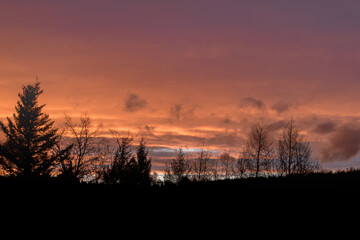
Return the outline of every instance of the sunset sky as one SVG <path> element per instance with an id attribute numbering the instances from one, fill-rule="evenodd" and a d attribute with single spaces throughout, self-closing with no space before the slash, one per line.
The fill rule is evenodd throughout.
<path id="1" fill-rule="evenodd" d="M 281 0 L 183 0 L 179 1 L 159 0 L 126 0 L 28 1 L 0 0 L 0 120 L 12 115 L 22 85 L 33 82 L 38 78 L 44 91 L 40 101 L 46 105 L 45 110 L 60 128 L 65 114 L 76 117 L 85 112 L 97 123 L 102 122 L 105 130 L 112 129 L 144 134 L 155 160 L 172 154 L 171 149 L 181 147 L 189 149 L 200 147 L 203 142 L 211 148 L 218 151 L 228 150 L 235 155 L 242 151 L 246 134 L 252 124 L 262 121 L 271 125 L 275 142 L 284 122 L 293 117 L 314 147 L 314 156 L 321 161 L 324 168 L 360 167 L 360 75 L 360 0 L 305 0 L 301 1 Z"/>

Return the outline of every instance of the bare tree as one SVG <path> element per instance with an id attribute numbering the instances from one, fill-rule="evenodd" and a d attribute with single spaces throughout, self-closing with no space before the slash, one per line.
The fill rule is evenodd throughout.
<path id="1" fill-rule="evenodd" d="M 219 176 L 219 172 L 220 174 L 222 173 L 219 171 L 218 162 L 219 162 L 217 158 L 212 158 L 211 161 L 211 177 L 214 181 L 218 180 Z"/>
<path id="2" fill-rule="evenodd" d="M 302 173 L 300 174 L 311 172 L 321 167 L 317 162 L 312 159 L 312 152 L 310 147 L 310 143 L 305 140 L 304 135 L 301 135 L 299 129 L 296 125 L 293 118 L 289 121 L 288 121 L 279 140 L 278 145 L 278 172 L 283 174 L 287 174 L 289 175 Z"/>
<path id="3" fill-rule="evenodd" d="M 72 176 L 79 179 L 83 178 L 87 175 L 92 175 L 98 170 L 99 166 L 107 153 L 103 139 L 100 137 L 102 126 L 100 125 L 96 126 L 95 127 L 90 118 L 87 114 L 83 114 L 80 118 L 80 123 L 75 123 L 70 116 L 65 116 L 65 125 L 66 133 L 70 135 L 66 139 L 67 144 L 72 146 L 71 157 L 65 160 L 60 163 L 61 167 L 61 173 L 68 176 Z"/>
<path id="4" fill-rule="evenodd" d="M 243 178 L 246 173 L 250 171 L 252 171 L 252 160 L 251 160 L 246 157 L 244 157 L 244 154 L 241 154 L 238 160 L 236 161 L 235 172 L 239 178 Z"/>
<path id="5" fill-rule="evenodd" d="M 221 171 L 224 178 L 227 179 L 228 179 L 233 175 L 234 171 L 235 158 L 232 156 L 227 152 L 222 152 L 224 153 L 220 154 L 219 159 L 221 167 Z"/>
<path id="6" fill-rule="evenodd" d="M 178 183 L 182 180 L 188 177 L 191 170 L 190 162 L 185 154 L 185 153 L 182 148 L 179 148 L 179 149 L 175 151 L 175 155 L 174 158 L 167 162 L 164 171 L 165 172 L 164 179 L 167 181 Z"/>
<path id="7" fill-rule="evenodd" d="M 278 144 L 279 164 L 279 171 L 285 173 L 289 175 L 292 173 L 294 157 L 296 148 L 298 144 L 301 140 L 300 132 L 295 123 L 294 119 L 293 118 L 289 121 L 288 121 L 279 140 Z"/>
<path id="8" fill-rule="evenodd" d="M 298 143 L 296 148 L 295 151 L 295 160 L 293 172 L 299 174 L 305 174 L 316 171 L 317 170 L 321 168 L 319 162 L 315 161 L 312 156 L 312 151 L 309 142 L 303 139 L 302 140 L 302 141 Z"/>
<path id="9" fill-rule="evenodd" d="M 212 155 L 210 151 L 206 149 L 204 145 L 202 146 L 204 147 L 200 148 L 197 152 L 195 152 L 191 167 L 192 171 L 193 179 L 197 181 L 203 181 L 210 180 L 212 175 L 213 175 L 214 161 L 211 159 Z"/>
<path id="10" fill-rule="evenodd" d="M 269 131 L 269 127 L 260 123 L 254 126 L 253 126 L 247 138 L 246 147 L 244 154 L 244 157 L 249 160 L 253 160 L 255 164 L 255 176 L 258 177 L 261 165 L 267 165 L 265 161 L 270 161 L 272 156 L 272 143 L 270 140 Z"/>

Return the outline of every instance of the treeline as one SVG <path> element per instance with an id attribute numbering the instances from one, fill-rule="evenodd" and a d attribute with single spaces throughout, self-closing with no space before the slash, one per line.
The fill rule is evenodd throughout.
<path id="1" fill-rule="evenodd" d="M 148 149 L 144 138 L 141 138 L 138 145 L 134 147 L 134 137 L 130 134 L 122 137 L 117 131 L 111 131 L 117 144 L 117 148 L 114 152 L 104 138 L 101 138 L 101 125 L 94 125 L 88 115 L 82 115 L 78 123 L 68 116 L 65 117 L 65 128 L 61 130 L 55 128 L 54 123 L 47 114 L 43 112 L 44 105 L 39 105 L 38 98 L 42 92 L 39 82 L 23 86 L 13 115 L 13 119 L 7 118 L 7 123 L 0 122 L 0 127 L 6 139 L 0 143 L 0 170 L 2 176 L 19 177 L 25 179 L 37 177 L 54 177 L 68 181 L 76 182 L 85 181 L 102 182 L 108 184 L 118 184 L 138 186 L 148 186 L 157 182 L 155 174 L 151 174 L 152 161 L 148 153 Z M 277 142 L 271 140 L 269 127 L 262 123 L 255 125 L 248 134 L 245 148 L 239 156 L 233 156 L 227 152 L 222 152 L 218 158 L 208 149 L 204 146 L 191 154 L 187 153 L 181 148 L 176 151 L 174 157 L 166 163 L 164 170 L 164 181 L 175 183 L 194 181 L 199 182 L 210 180 L 242 178 L 265 176 L 279 176 L 301 174 L 307 174 L 320 169 L 320 164 L 313 159 L 310 145 L 305 136 L 300 134 L 300 130 L 292 118 L 285 126 L 281 135 Z"/>
<path id="2" fill-rule="evenodd" d="M 200 149 L 196 152 L 187 156 L 182 148 L 177 150 L 173 159 L 166 162 L 164 180 L 169 182 L 178 183 L 185 180 L 193 180 L 197 181 L 242 178 L 265 176 L 305 175 L 320 170 L 321 166 L 312 156 L 312 151 L 309 142 L 305 140 L 306 136 L 300 134 L 300 130 L 296 125 L 294 120 L 290 119 L 286 124 L 276 144 L 270 139 L 270 127 L 260 123 L 252 127 L 247 137 L 245 150 L 236 158 L 236 157 L 225 151 L 217 158 L 208 150 L 204 147 Z"/>
<path id="3" fill-rule="evenodd" d="M 39 105 L 38 98 L 42 93 L 39 82 L 23 86 L 13 116 L 13 120 L 7 117 L 7 124 L 0 122 L 1 129 L 5 136 L 5 141 L 0 143 L 0 168 L 2 176 L 16 177 L 22 179 L 44 179 L 56 176 L 57 178 L 67 182 L 93 181 L 95 182 L 102 181 L 106 183 L 123 183 L 129 185 L 148 186 L 152 183 L 151 172 L 151 159 L 149 158 L 145 140 L 141 139 L 135 150 L 130 147 L 133 139 L 129 137 L 121 139 L 117 137 L 118 148 L 113 158 L 109 159 L 109 147 L 101 136 L 101 126 L 94 126 L 89 117 L 85 114 L 80 118 L 80 122 L 74 122 L 70 117 L 66 116 L 65 121 L 65 128 L 61 131 L 54 127 L 54 123 L 47 114 L 43 113 L 43 105 Z M 68 133 L 72 137 L 67 137 Z"/>

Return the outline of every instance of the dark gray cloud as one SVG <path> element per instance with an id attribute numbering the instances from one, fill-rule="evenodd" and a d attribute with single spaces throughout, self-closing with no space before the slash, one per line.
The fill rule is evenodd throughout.
<path id="1" fill-rule="evenodd" d="M 230 124 L 232 121 L 230 117 L 226 117 L 222 119 L 221 118 L 221 123 L 226 124 Z"/>
<path id="2" fill-rule="evenodd" d="M 313 130 L 314 133 L 321 134 L 326 134 L 334 132 L 336 130 L 337 124 L 334 122 L 329 120 L 327 121 L 317 124 Z"/>
<path id="3" fill-rule="evenodd" d="M 151 138 L 155 135 L 154 134 L 156 127 L 151 125 L 144 125 L 146 126 L 138 127 L 138 132 L 136 133 L 140 136 L 142 136 L 146 138 Z"/>
<path id="4" fill-rule="evenodd" d="M 256 99 L 252 97 L 247 97 L 242 99 L 239 105 L 240 108 L 247 107 L 249 107 L 261 110 L 266 108 L 266 106 L 263 101 Z"/>
<path id="5" fill-rule="evenodd" d="M 281 101 L 279 101 L 275 103 L 271 106 L 271 109 L 276 111 L 277 113 L 281 114 L 281 113 L 289 111 L 292 107 L 295 107 L 295 105 L 289 102 Z"/>
<path id="6" fill-rule="evenodd" d="M 332 135 L 329 138 L 328 144 L 321 149 L 322 159 L 323 162 L 336 161 L 345 161 L 349 160 L 358 154 L 360 150 L 360 128 L 357 124 L 351 123 L 347 123 L 349 124 L 344 124 L 333 131 Z"/>
<path id="7" fill-rule="evenodd" d="M 173 104 L 175 105 L 171 106 L 169 113 L 170 114 L 170 118 L 178 120 L 180 119 L 182 111 L 182 105 L 180 104 Z"/>
<path id="8" fill-rule="evenodd" d="M 185 108 L 182 104 L 174 104 L 174 105 L 170 107 L 169 113 L 170 121 L 175 120 L 190 120 L 195 118 L 195 109 L 196 107 Z"/>
<path id="9" fill-rule="evenodd" d="M 129 112 L 135 112 L 144 108 L 147 106 L 147 101 L 144 99 L 140 98 L 137 94 L 131 93 L 129 93 L 126 98 L 125 101 L 125 110 Z"/>
<path id="10" fill-rule="evenodd" d="M 144 128 L 145 131 L 149 132 L 153 132 L 155 129 L 155 127 L 153 126 L 145 125 Z"/>

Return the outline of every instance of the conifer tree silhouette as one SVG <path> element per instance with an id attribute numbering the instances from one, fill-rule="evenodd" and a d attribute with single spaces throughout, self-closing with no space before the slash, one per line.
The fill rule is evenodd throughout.
<path id="1" fill-rule="evenodd" d="M 139 145 L 137 148 L 136 157 L 137 155 L 137 164 L 135 174 L 137 181 L 138 181 L 138 185 L 142 186 L 146 186 L 150 185 L 151 181 L 150 175 L 152 163 L 151 165 L 151 158 L 148 157 L 148 151 L 146 147 L 145 139 L 141 138 Z"/>
<path id="2" fill-rule="evenodd" d="M 22 93 L 17 94 L 20 99 L 15 107 L 16 113 L 13 114 L 13 120 L 7 118 L 7 125 L 0 121 L 0 129 L 4 132 L 6 139 L 0 146 L 0 165 L 6 173 L 11 175 L 27 177 L 45 175 L 49 175 L 53 169 L 54 166 L 61 157 L 67 157 L 66 153 L 69 149 L 56 153 L 53 149 L 57 142 L 58 137 L 57 130 L 54 126 L 54 122 L 50 119 L 48 114 L 43 113 L 43 109 L 45 105 L 39 105 L 38 98 L 43 92 L 40 88 L 40 82 L 36 82 L 22 87 Z"/>
<path id="3" fill-rule="evenodd" d="M 165 174 L 164 175 L 164 180 L 167 181 L 173 182 L 177 184 L 184 180 L 188 178 L 191 171 L 191 162 L 188 160 L 186 155 L 182 148 L 180 148 L 174 153 L 174 158 L 167 162 L 164 169 Z"/>
<path id="4" fill-rule="evenodd" d="M 112 184 L 122 184 L 132 186 L 149 187 L 151 183 L 151 159 L 148 155 L 148 150 L 144 138 L 141 138 L 139 144 L 136 148 L 136 152 L 133 152 L 132 148 L 131 143 L 133 139 L 129 134 L 127 137 L 117 138 L 118 146 L 114 159 L 110 166 L 103 173 L 105 183 Z"/>
<path id="5" fill-rule="evenodd" d="M 117 137 L 116 140 L 118 144 L 118 148 L 115 154 L 114 159 L 109 168 L 105 169 L 103 174 L 105 183 L 116 184 L 121 184 L 128 183 L 131 176 L 129 176 L 130 171 L 134 162 L 136 163 L 135 159 L 133 158 L 133 154 L 131 144 L 134 138 L 129 135 L 126 137 Z"/>

